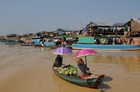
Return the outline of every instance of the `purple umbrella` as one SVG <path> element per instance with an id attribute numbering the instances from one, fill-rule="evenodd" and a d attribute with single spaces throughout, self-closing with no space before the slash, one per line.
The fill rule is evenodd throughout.
<path id="1" fill-rule="evenodd" d="M 54 49 L 52 53 L 56 54 L 63 55 L 71 54 L 72 52 L 72 50 L 66 47 L 59 47 L 55 49 Z"/>
<path id="2" fill-rule="evenodd" d="M 65 55 L 67 55 L 72 53 L 72 50 L 66 47 L 59 47 L 55 49 L 54 49 L 52 53 L 59 55 L 62 55 L 62 59 L 64 54 Z"/>

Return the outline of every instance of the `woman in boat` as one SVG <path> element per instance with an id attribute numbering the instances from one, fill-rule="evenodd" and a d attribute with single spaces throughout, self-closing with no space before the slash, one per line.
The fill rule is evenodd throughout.
<path id="1" fill-rule="evenodd" d="M 57 55 L 56 59 L 55 57 L 55 61 L 53 67 L 61 67 L 62 65 L 62 57 L 60 55 Z"/>
<path id="2" fill-rule="evenodd" d="M 81 59 L 80 59 L 76 62 L 78 63 L 77 66 L 78 71 L 77 72 L 77 76 L 82 79 L 90 79 L 98 77 L 97 76 L 97 75 L 94 74 L 94 76 L 89 70 L 89 69 L 85 63 L 84 65 L 84 61 Z"/>
<path id="3" fill-rule="evenodd" d="M 77 66 L 78 70 L 77 72 L 77 76 L 81 78 L 89 76 L 88 75 L 87 69 L 88 71 L 89 69 L 85 63 L 84 65 L 84 61 L 81 59 L 80 58 L 77 62 Z"/>

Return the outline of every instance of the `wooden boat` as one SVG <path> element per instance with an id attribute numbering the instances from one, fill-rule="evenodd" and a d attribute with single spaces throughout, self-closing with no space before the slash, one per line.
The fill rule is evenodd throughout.
<path id="1" fill-rule="evenodd" d="M 34 46 L 39 47 L 55 47 L 56 45 L 55 41 L 54 40 L 56 39 L 51 38 L 47 38 L 48 40 L 47 41 L 43 38 L 45 37 L 32 37 L 31 42 L 32 44 L 33 42 Z"/>
<path id="2" fill-rule="evenodd" d="M 98 78 L 87 79 L 87 80 L 79 78 L 80 77 L 74 76 L 69 76 L 58 72 L 58 70 L 57 70 L 53 68 L 52 68 L 55 74 L 66 81 L 67 81 L 71 83 L 75 84 L 79 86 L 87 87 L 94 88 L 98 88 L 102 82 L 105 75 L 103 74 L 97 77 Z"/>
<path id="3" fill-rule="evenodd" d="M 3 38 L 0 38 L 0 42 L 6 42 L 7 40 Z"/>
<path id="4" fill-rule="evenodd" d="M 19 46 L 34 46 L 34 44 L 32 43 L 24 43 Z"/>
<path id="5" fill-rule="evenodd" d="M 7 45 L 19 45 L 23 43 L 21 42 L 20 42 L 17 40 L 12 39 L 8 39 L 5 43 Z"/>
<path id="6" fill-rule="evenodd" d="M 72 44 L 72 48 L 75 49 L 88 49 L 101 50 L 106 50 L 111 51 L 109 50 L 113 51 L 111 50 L 118 51 L 127 51 L 136 50 L 140 50 L 140 45 L 105 45 L 97 44 L 99 45 L 95 44 Z"/>
<path id="7" fill-rule="evenodd" d="M 55 47 L 57 45 L 53 42 L 45 42 L 43 43 L 34 43 L 34 46 L 43 47 Z"/>

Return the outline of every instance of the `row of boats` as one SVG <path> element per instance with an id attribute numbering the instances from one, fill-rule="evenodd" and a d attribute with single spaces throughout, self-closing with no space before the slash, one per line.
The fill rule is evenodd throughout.
<path id="1" fill-rule="evenodd" d="M 102 50 L 111 51 L 127 51 L 140 50 L 140 46 L 138 43 L 137 45 L 133 44 L 125 45 L 127 44 L 99 44 L 89 43 L 88 44 L 88 39 L 90 38 L 87 38 L 82 40 L 85 40 L 87 43 L 76 43 L 75 42 L 73 43 L 68 44 L 70 43 L 63 44 L 64 45 L 67 47 L 68 47 L 72 49 L 93 49 L 98 51 Z M 57 38 L 58 39 L 54 38 L 56 39 L 52 38 L 44 41 L 42 38 L 38 37 L 33 37 L 35 38 L 32 38 L 30 43 L 25 43 L 14 40 L 9 40 L 5 42 L 6 44 L 11 45 L 15 45 L 17 44 L 23 46 L 32 46 L 45 47 L 49 47 L 54 48 L 58 47 L 62 45 L 62 43 L 62 40 Z"/>

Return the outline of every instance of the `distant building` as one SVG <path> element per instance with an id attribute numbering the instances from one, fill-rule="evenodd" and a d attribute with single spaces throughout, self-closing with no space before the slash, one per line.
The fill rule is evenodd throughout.
<path id="1" fill-rule="evenodd" d="M 128 36 L 133 37 L 140 37 L 140 18 L 131 18 L 131 20 L 127 22 L 124 26 L 126 32 L 127 31 L 128 32 Z"/>
<path id="2" fill-rule="evenodd" d="M 65 34 L 65 30 L 64 30 L 60 28 L 56 30 L 58 35 L 64 35 Z"/>
<path id="3" fill-rule="evenodd" d="M 96 23 L 90 22 L 86 27 L 88 35 L 92 36 L 96 36 L 100 34 L 105 35 L 109 35 L 108 32 L 109 34 L 111 30 L 110 29 L 111 25 L 106 23 L 98 23 L 100 22 Z"/>
<path id="4" fill-rule="evenodd" d="M 111 35 L 118 36 L 133 37 L 140 37 L 140 18 L 131 18 L 128 22 L 124 23 L 116 23 L 112 25 L 105 23 L 96 23 L 90 22 L 86 27 L 86 32 L 87 32 L 89 36 L 94 36 L 94 37 L 102 35 L 100 36 L 106 36 Z"/>
<path id="5" fill-rule="evenodd" d="M 112 28 L 114 33 L 115 33 L 116 37 L 118 35 L 122 35 L 120 36 L 124 35 L 125 36 L 126 35 L 124 29 L 124 24 L 126 23 L 116 23 L 112 25 L 111 28 Z"/>

